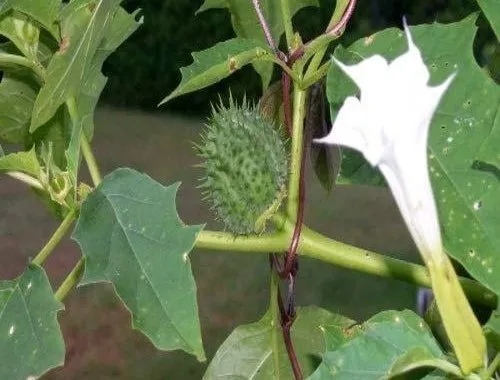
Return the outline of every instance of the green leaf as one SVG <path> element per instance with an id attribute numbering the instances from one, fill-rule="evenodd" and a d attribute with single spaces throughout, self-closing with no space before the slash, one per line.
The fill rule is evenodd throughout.
<path id="1" fill-rule="evenodd" d="M 248 39 L 254 39 L 259 41 L 263 44 L 268 44 L 259 22 L 251 1 L 247 0 L 205 0 L 197 13 L 216 8 L 227 8 L 231 15 L 232 25 L 237 37 Z M 260 3 L 263 14 L 269 26 L 271 35 L 278 46 L 280 38 L 284 32 L 284 24 L 281 11 L 280 2 L 275 0 L 261 0 Z M 273 63 L 260 63 L 254 65 L 255 69 L 260 75 L 262 80 L 263 88 L 267 88 L 271 79 L 273 68 Z M 319 6 L 318 0 L 289 0 L 288 2 L 290 7 L 291 17 L 301 9 L 308 6 Z"/>
<path id="2" fill-rule="evenodd" d="M 500 0 L 477 0 L 478 3 L 489 22 L 498 40 L 500 40 Z"/>
<path id="3" fill-rule="evenodd" d="M 24 144 L 28 131 L 31 117 L 31 113 L 36 95 L 37 87 L 33 80 L 21 72 L 4 72 L 0 85 L 0 139 L 4 140 L 11 143 Z"/>
<path id="4" fill-rule="evenodd" d="M 500 351 L 500 306 L 497 310 L 493 311 L 490 318 L 484 327 L 484 331 L 488 341 L 495 349 L 495 350 Z"/>
<path id="5" fill-rule="evenodd" d="M 80 93 L 76 99 L 80 116 L 86 136 L 90 140 L 92 139 L 94 127 L 94 112 L 101 93 L 108 79 L 102 73 L 102 67 L 107 58 L 126 40 L 134 33 L 143 22 L 142 18 L 137 21 L 136 19 L 138 12 L 128 13 L 123 8 L 119 7 L 114 15 L 113 19 L 110 23 L 106 32 L 105 37 L 99 46 L 89 68 L 87 78 L 84 82 Z"/>
<path id="6" fill-rule="evenodd" d="M 398 363 L 409 363 L 409 359 L 421 360 L 423 356 L 427 359 L 443 359 L 444 355 L 432 335 L 430 331 L 421 318 L 411 311 L 406 310 L 401 312 L 393 311 L 387 311 L 377 314 L 361 325 L 353 327 L 349 332 L 351 336 L 342 344 L 334 348 L 329 347 L 323 358 L 322 362 L 318 368 L 309 378 L 310 380 L 323 379 L 361 379 L 366 380 L 375 379 L 379 380 L 390 378 L 393 366 Z M 327 327 L 324 331 L 330 331 Z"/>
<path id="7" fill-rule="evenodd" d="M 34 148 L 29 151 L 13 153 L 0 157 L 0 171 L 16 171 L 23 172 L 32 176 L 38 178 L 41 172 L 41 170 Z"/>
<path id="8" fill-rule="evenodd" d="M 105 178 L 95 191 L 89 195 L 82 205 L 81 212 L 73 236 L 80 246 L 86 261 L 82 284 L 101 282 L 111 282 L 116 292 L 131 313 L 134 327 L 144 333 L 158 349 L 167 350 L 181 349 L 196 356 L 200 360 L 204 359 L 196 295 L 196 285 L 193 278 L 188 254 L 194 245 L 200 226 L 185 226 L 178 217 L 175 206 L 175 198 L 178 184 L 165 187 L 147 176 L 130 169 L 117 169 Z"/>
<path id="9" fill-rule="evenodd" d="M 400 377 L 406 374 L 427 368 L 432 368 L 440 370 L 439 374 L 448 373 L 460 378 L 462 374 L 461 369 L 455 365 L 442 358 L 435 358 L 426 348 L 420 347 L 416 347 L 410 349 L 402 356 L 397 359 L 392 366 L 389 372 L 389 378 Z"/>
<path id="10" fill-rule="evenodd" d="M 49 65 L 50 60 L 59 47 L 59 44 L 52 37 L 48 32 L 42 29 L 40 32 L 38 46 L 37 60 L 45 67 Z"/>
<path id="11" fill-rule="evenodd" d="M 479 151 L 476 158 L 480 162 L 482 162 L 488 165 L 492 165 L 496 167 L 495 171 L 496 170 L 500 169 L 500 108 L 499 106 L 491 131 L 490 135 L 486 138 Z"/>
<path id="12" fill-rule="evenodd" d="M 245 65 L 255 60 L 262 59 L 267 56 L 272 58 L 272 52 L 262 43 L 256 40 L 240 38 L 234 38 L 217 44 L 210 48 L 202 51 L 193 53 L 193 63 L 189 66 L 181 68 L 182 78 L 181 82 L 178 86 L 171 94 L 161 101 L 160 105 L 165 103 L 178 96 L 192 92 L 209 86 L 227 77 Z"/>
<path id="13" fill-rule="evenodd" d="M 0 6 L 0 16 L 13 9 L 31 17 L 41 24 L 44 28 L 50 32 L 54 38 L 58 38 L 58 29 L 56 23 L 58 13 L 61 6 L 61 0 L 45 0 L 41 1 L 31 0 L 4 0 Z"/>
<path id="14" fill-rule="evenodd" d="M 66 151 L 67 169 L 72 175 L 73 183 L 77 184 L 77 176 L 80 157 L 80 144 L 82 131 L 84 131 L 86 138 L 90 141 L 92 140 L 94 128 L 94 112 L 99 98 L 106 84 L 107 79 L 102 73 L 102 67 L 106 59 L 138 28 L 142 21 L 136 21 L 135 19 L 137 12 L 130 14 L 120 7 L 114 15 L 112 20 L 108 25 L 108 29 L 105 33 L 105 37 L 101 42 L 96 52 L 88 71 L 80 93 L 75 100 L 76 110 L 79 117 L 77 124 L 73 126 L 68 147 Z"/>
<path id="15" fill-rule="evenodd" d="M 500 235 L 497 230 L 500 223 L 500 185 L 497 169 L 476 163 L 478 152 L 491 134 L 500 105 L 500 87 L 476 64 L 472 47 L 477 28 L 475 22 L 477 15 L 472 15 L 463 20 L 452 24 L 441 24 L 421 25 L 410 28 L 414 41 L 419 48 L 431 75 L 430 85 L 438 85 L 453 73 L 457 74 L 439 106 L 432 122 L 429 139 L 429 167 L 442 229 L 443 241 L 446 251 L 464 266 L 468 273 L 495 292 L 500 295 Z M 360 40 L 348 48 L 352 60 L 342 60 L 349 64 L 379 53 L 391 60 L 407 51 L 407 44 L 402 31 L 397 29 L 389 29 Z M 332 66 L 329 74 L 329 86 L 337 81 L 333 76 L 342 77 L 345 83 L 337 88 L 329 87 L 328 92 L 334 115 L 340 100 L 356 92 L 350 80 Z M 347 56 L 339 50 L 340 55 Z"/>
<path id="16" fill-rule="evenodd" d="M 56 112 L 59 107 L 71 97 L 78 95 L 82 85 L 82 78 L 86 78 L 93 59 L 101 43 L 117 9 L 119 0 L 73 0 L 61 10 L 61 30 L 62 40 L 60 48 L 52 58 L 47 68 L 45 82 L 40 91 L 35 102 L 30 129 L 31 133 L 49 120 Z"/>
<path id="17" fill-rule="evenodd" d="M 63 309 L 63 305 L 55 299 L 50 283 L 43 269 L 35 265 L 30 265 L 20 277 L 12 281 L 0 281 L 0 333 L 2 337 L 0 341 L 0 355 L 2 364 L 0 366 L 0 379 L 24 380 L 41 376 L 50 369 L 64 364 L 65 351 L 63 337 L 57 321 L 57 312 Z"/>
<path id="18" fill-rule="evenodd" d="M 289 360 L 283 342 L 281 328 L 277 322 L 273 320 L 271 311 L 269 310 L 259 322 L 237 327 L 219 348 L 202 379 L 206 380 L 221 379 L 230 380 L 253 379 L 251 380 L 284 379 L 288 380 L 294 377 L 290 369 Z M 340 330 L 349 327 L 354 322 L 347 318 L 333 314 L 321 308 L 313 306 L 298 308 L 296 319 L 292 327 L 291 335 L 301 368 L 305 375 L 310 374 L 316 367 L 324 348 L 324 341 L 322 337 L 322 329 L 326 326 L 334 326 Z M 276 345 L 273 344 L 273 334 L 276 339 Z M 274 361 L 277 355 L 278 361 Z"/>
<path id="19" fill-rule="evenodd" d="M 385 186 L 386 184 L 385 180 L 381 173 L 370 165 L 359 152 L 353 150 L 348 148 L 341 148 L 341 168 L 336 182 L 343 185 L 350 184 L 360 184 L 376 186 Z"/>
<path id="20" fill-rule="evenodd" d="M 35 146 L 35 149 L 39 158 L 42 158 L 42 151 L 50 146 L 52 150 L 52 156 L 54 164 L 63 172 L 67 166 L 65 153 L 69 144 L 71 132 L 71 122 L 66 108 L 61 107 L 57 111 L 55 115 L 46 123 L 29 136 L 28 146 Z"/>
<path id="21" fill-rule="evenodd" d="M 0 19 L 0 35 L 1 35 L 9 39 L 26 57 L 32 61 L 37 62 L 38 58 L 38 47 L 40 31 L 38 27 L 30 21 L 30 19 L 24 14 L 17 12 L 11 12 Z"/>

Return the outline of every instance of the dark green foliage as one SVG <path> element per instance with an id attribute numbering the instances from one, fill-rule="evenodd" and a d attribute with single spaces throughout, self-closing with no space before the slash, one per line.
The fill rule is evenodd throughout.
<path id="1" fill-rule="evenodd" d="M 287 170 L 287 162 L 285 144 L 271 122 L 261 116 L 259 112 L 244 101 L 242 106 L 238 107 L 231 97 L 229 109 L 222 105 L 215 110 L 204 134 L 202 144 L 199 148 L 199 154 L 206 161 L 202 164 L 206 171 L 206 176 L 203 186 L 206 198 L 210 201 L 218 219 L 223 221 L 227 229 L 236 234 L 246 234 L 262 231 L 266 220 L 279 205 L 283 197 Z"/>
<path id="2" fill-rule="evenodd" d="M 206 49 L 217 43 L 234 37 L 228 13 L 222 10 L 214 10 L 195 16 L 195 12 L 199 7 L 202 1 L 186 0 L 181 1 L 163 0 L 129 0 L 123 2 L 123 6 L 130 11 L 141 8 L 141 13 L 144 17 L 144 24 L 113 56 L 106 64 L 106 74 L 110 77 L 102 99 L 107 104 L 154 110 L 161 99 L 178 85 L 181 76 L 178 68 L 192 64 L 191 52 Z M 236 98 L 241 98 L 245 92 L 252 98 L 256 98 L 260 91 L 260 79 L 250 66 L 234 74 L 231 78 L 215 85 L 208 91 L 200 91 L 172 101 L 160 110 L 180 112 L 197 115 L 210 113 L 209 103 L 217 100 L 216 94 L 230 86 Z"/>
<path id="3" fill-rule="evenodd" d="M 145 22 L 139 29 L 105 64 L 105 74 L 110 78 L 101 100 L 109 104 L 154 110 L 161 99 L 175 88 L 181 79 L 179 68 L 192 63 L 191 52 L 207 49 L 217 43 L 234 37 L 229 14 L 225 9 L 215 9 L 195 15 L 195 11 L 202 5 L 202 0 L 185 0 L 181 1 L 167 0 L 125 0 L 122 4 L 129 12 L 141 7 Z M 464 0 L 440 1 L 422 0 L 401 0 L 397 1 L 381 0 L 359 0 L 354 16 L 340 42 L 346 45 L 361 37 L 390 26 L 401 26 L 403 16 L 406 16 L 410 24 L 457 21 L 478 8 L 475 1 Z M 217 94 L 230 87 L 235 98 L 241 99 L 244 93 L 251 99 L 257 99 L 261 93 L 260 79 L 251 67 L 245 67 L 237 73 L 206 90 L 193 93 L 174 100 L 160 109 L 194 115 L 206 115 L 210 111 L 208 103 L 216 101 Z M 322 32 L 328 23 L 336 2 L 335 0 L 320 0 L 320 8 L 308 7 L 300 10 L 294 18 L 294 24 L 302 36 L 303 40 L 307 41 Z M 476 56 L 485 63 L 489 62 L 491 53 L 485 52 L 482 46 L 493 37 L 486 24 L 487 35 L 478 43 Z"/>

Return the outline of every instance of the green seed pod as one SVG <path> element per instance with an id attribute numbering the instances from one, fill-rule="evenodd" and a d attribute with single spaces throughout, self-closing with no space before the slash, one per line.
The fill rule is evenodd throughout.
<path id="1" fill-rule="evenodd" d="M 240 108 L 231 97 L 229 107 L 220 106 L 212 111 L 212 116 L 203 135 L 203 143 L 198 147 L 199 154 L 205 161 L 202 165 L 207 172 L 202 185 L 206 199 L 210 202 L 218 219 L 223 221 L 227 229 L 236 234 L 260 233 L 264 231 L 266 221 L 277 211 L 285 194 L 285 184 L 287 176 L 287 156 L 284 143 L 270 121 L 261 116 L 260 112 L 245 101 Z"/>

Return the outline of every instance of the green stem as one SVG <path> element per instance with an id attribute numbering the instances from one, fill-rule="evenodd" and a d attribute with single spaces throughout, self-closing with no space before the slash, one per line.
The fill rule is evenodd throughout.
<path id="1" fill-rule="evenodd" d="M 280 0 L 281 6 L 281 11 L 283 19 L 283 23 L 285 28 L 285 32 L 287 44 L 289 51 L 292 47 L 293 39 L 293 29 L 291 17 L 289 0 Z"/>
<path id="2" fill-rule="evenodd" d="M 321 260 L 325 262 L 349 269 L 378 276 L 392 278 L 417 285 L 430 288 L 431 286 L 431 280 L 426 267 L 424 266 L 389 257 L 332 240 L 311 230 L 307 227 L 303 227 L 299 249 L 302 255 Z M 468 296 L 475 301 L 493 308 L 496 306 L 496 295 L 473 280 L 465 278 L 459 278 L 461 284 Z M 288 229 L 291 230 L 292 226 L 290 223 Z"/>
<path id="3" fill-rule="evenodd" d="M 82 275 L 85 261 L 84 258 L 80 258 L 80 259 L 68 276 L 65 279 L 58 289 L 55 294 L 55 298 L 61 302 L 68 294 L 75 285 L 79 282 Z"/>
<path id="4" fill-rule="evenodd" d="M 280 66 L 291 78 L 294 82 L 300 83 L 300 79 L 294 71 L 288 67 L 286 63 L 282 60 L 277 57 L 277 56 L 267 54 L 269 55 L 262 56 L 260 60 L 263 61 L 270 61 Z"/>
<path id="5" fill-rule="evenodd" d="M 98 186 L 102 180 L 102 179 L 98 165 L 92 151 L 89 143 L 84 133 L 82 133 L 81 140 L 81 147 L 83 156 L 85 160 L 90 173 L 91 178 L 95 186 Z"/>
<path id="6" fill-rule="evenodd" d="M 351 0 L 341 0 L 337 1 L 336 7 L 329 23 L 329 24 L 326 29 L 327 32 L 334 28 L 340 21 L 342 18 L 349 5 Z"/>
<path id="7" fill-rule="evenodd" d="M 290 220 L 296 220 L 299 198 L 299 189 L 301 162 L 303 151 L 303 123 L 305 115 L 305 110 L 306 92 L 297 86 L 293 89 L 293 114 L 292 137 L 291 159 L 288 189 L 287 206 L 287 215 Z"/>
<path id="8" fill-rule="evenodd" d="M 280 366 L 279 344 L 281 340 L 281 330 L 280 323 L 281 317 L 279 308 L 278 303 L 279 278 L 277 273 L 273 271 L 271 276 L 270 293 L 270 306 L 272 329 L 271 328 L 272 344 L 272 350 L 274 367 L 275 369 L 274 376 L 275 380 L 280 378 L 279 374 Z"/>
<path id="9" fill-rule="evenodd" d="M 328 62 L 326 62 L 318 69 L 309 74 L 309 69 L 303 80 L 300 84 L 301 88 L 306 89 L 312 85 L 317 82 L 327 73 L 329 69 L 331 64 L 329 60 Z M 311 62 L 311 66 L 312 64 L 314 62 Z"/>
<path id="10" fill-rule="evenodd" d="M 30 186 L 39 190 L 44 190 L 44 188 L 42 184 L 41 184 L 39 180 L 27 174 L 21 172 L 15 171 L 11 171 L 6 173 L 7 175 L 11 177 L 27 184 Z"/>
<path id="11" fill-rule="evenodd" d="M 326 52 L 328 45 L 338 37 L 326 34 L 317 37 L 311 41 L 306 44 L 304 48 L 305 50 L 304 55 L 299 60 L 306 62 L 314 56 L 319 53 L 321 56 L 321 52 Z M 322 56 L 315 59 L 321 61 L 322 57 Z M 318 66 L 318 62 L 314 63 Z"/>
<path id="12" fill-rule="evenodd" d="M 49 256 L 65 235 L 69 228 L 72 224 L 76 216 L 76 210 L 70 210 L 60 225 L 46 244 L 33 260 L 32 262 L 40 266 L 41 266 L 48 256 Z"/>
<path id="13" fill-rule="evenodd" d="M 317 69 L 319 67 L 330 42 L 338 38 L 339 37 L 327 33 L 336 26 L 341 20 L 349 5 L 351 0 L 339 0 L 337 4 L 328 26 L 325 34 L 319 36 L 307 44 L 305 48 L 305 53 L 302 59 L 306 61 L 313 57 L 307 72 L 306 77 L 312 75 Z M 307 86 L 303 87 L 307 89 Z"/>
<path id="14" fill-rule="evenodd" d="M 226 232 L 210 231 L 202 230 L 197 237 L 196 246 L 197 248 L 214 250 L 226 250 L 265 253 L 283 251 L 285 246 L 290 243 L 288 234 L 281 233 L 260 235 L 238 236 Z"/>
<path id="15" fill-rule="evenodd" d="M 483 380 L 488 380 L 492 378 L 499 367 L 500 365 L 500 353 L 497 353 L 495 357 L 490 364 L 482 376 L 481 376 Z"/>
<path id="16" fill-rule="evenodd" d="M 80 145 L 82 152 L 84 158 L 88 167 L 93 184 L 96 186 L 100 183 L 102 179 L 98 165 L 96 161 L 95 157 L 92 152 L 91 147 L 86 136 L 82 130 L 80 141 Z M 74 96 L 67 101 L 67 107 L 71 118 L 73 123 L 77 123 L 79 119 L 78 107 Z"/>
<path id="17" fill-rule="evenodd" d="M 299 246 L 299 254 L 345 268 L 382 277 L 393 278 L 420 286 L 431 288 L 431 282 L 429 274 L 425 266 L 412 263 L 379 254 L 342 243 L 328 238 L 303 226 Z M 196 243 L 197 248 L 228 251 L 244 251 L 258 253 L 281 252 L 287 250 L 294 225 L 293 223 L 277 216 L 273 219 L 283 227 L 283 232 L 259 236 L 235 236 L 229 233 L 208 231 L 202 231 L 198 236 Z M 497 300 L 496 295 L 475 281 L 467 278 L 459 278 L 461 284 L 468 297 L 475 302 L 492 308 L 496 307 Z"/>
<path id="18" fill-rule="evenodd" d="M 45 76 L 45 72 L 44 67 L 22 56 L 17 55 L 13 54 L 4 53 L 0 53 L 0 67 L 4 68 L 5 67 L 9 68 L 10 67 L 16 68 L 20 66 L 27 68 L 33 71 L 35 74 L 39 83 L 43 83 Z"/>
<path id="19" fill-rule="evenodd" d="M 309 65 L 306 73 L 304 77 L 305 78 L 306 78 L 314 74 L 320 65 L 327 50 L 327 46 L 325 46 L 318 50 L 314 55 Z"/>

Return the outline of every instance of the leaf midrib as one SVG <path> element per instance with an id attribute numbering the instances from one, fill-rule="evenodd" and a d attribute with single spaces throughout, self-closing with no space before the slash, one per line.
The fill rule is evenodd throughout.
<path id="1" fill-rule="evenodd" d="M 190 345 L 171 317 L 169 312 L 164 306 L 162 299 L 153 285 L 153 282 L 145 270 L 143 264 L 139 258 L 131 242 L 127 233 L 128 229 L 123 225 L 121 220 L 118 214 L 112 201 L 112 197 L 116 196 L 120 197 L 124 197 L 124 194 L 109 194 L 101 190 L 101 192 L 109 203 L 112 209 L 115 216 L 115 219 L 119 225 L 126 239 L 128 244 L 136 259 L 137 263 L 148 282 L 161 308 L 164 312 L 173 327 L 178 334 L 182 339 L 187 346 L 190 347 Z M 149 203 L 131 196 L 125 196 L 125 197 L 131 201 L 141 203 L 143 204 L 156 205 L 156 203 Z"/>

